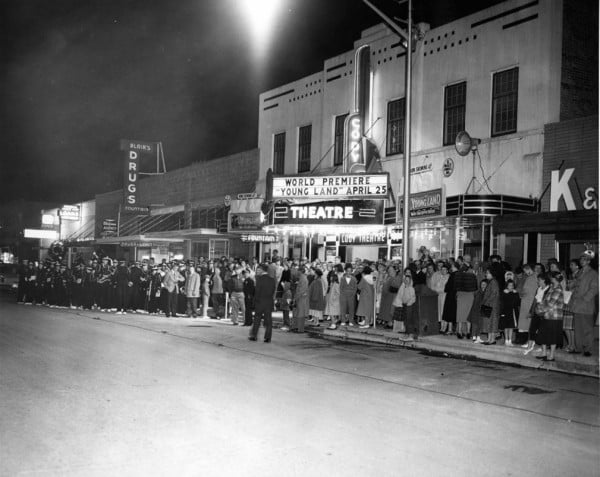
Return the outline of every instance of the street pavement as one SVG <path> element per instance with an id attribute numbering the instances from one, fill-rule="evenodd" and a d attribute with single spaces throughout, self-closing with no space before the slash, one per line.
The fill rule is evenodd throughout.
<path id="1" fill-rule="evenodd" d="M 217 320 L 174 318 L 135 314 L 121 315 L 20 305 L 0 298 L 0 475 L 52 475 L 301 476 L 600 476 L 600 419 L 598 405 L 598 379 L 474 360 L 450 359 L 411 349 L 325 340 L 309 334 L 285 333 L 275 329 L 272 343 L 247 341 L 248 329 Z"/>

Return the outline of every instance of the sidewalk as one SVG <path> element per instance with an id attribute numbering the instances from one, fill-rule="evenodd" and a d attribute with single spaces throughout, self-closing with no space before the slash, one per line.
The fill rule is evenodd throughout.
<path id="1" fill-rule="evenodd" d="M 332 330 L 326 329 L 331 322 L 322 322 L 318 327 L 309 325 L 305 326 L 306 331 L 327 339 L 360 343 L 402 347 L 460 359 L 469 360 L 477 359 L 533 368 L 586 376 L 599 377 L 599 354 L 598 327 L 595 328 L 596 336 L 594 343 L 594 350 L 591 357 L 585 357 L 581 354 L 569 354 L 561 350 L 556 350 L 554 362 L 545 362 L 535 358 L 535 351 L 526 356 L 523 353 L 524 349 L 519 346 L 505 346 L 501 340 L 496 345 L 488 346 L 473 343 L 470 339 L 459 340 L 453 335 L 433 335 L 420 337 L 415 341 L 403 334 L 397 333 L 379 328 L 362 329 L 357 326 L 353 327 L 345 326 Z M 274 329 L 282 326 L 282 312 L 273 312 Z"/>

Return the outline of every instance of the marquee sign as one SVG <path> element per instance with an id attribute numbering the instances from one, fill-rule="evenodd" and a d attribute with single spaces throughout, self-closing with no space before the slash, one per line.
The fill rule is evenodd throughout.
<path id="1" fill-rule="evenodd" d="M 384 199 L 388 196 L 389 188 L 389 177 L 387 173 L 380 173 L 376 174 L 353 174 L 322 176 L 289 176 L 273 177 L 273 199 L 334 199 L 338 198 L 369 199 Z"/>
<path id="2" fill-rule="evenodd" d="M 383 200 L 352 200 L 350 201 L 327 201 L 323 202 L 285 205 L 275 205 L 273 211 L 273 224 L 299 225 L 305 224 L 312 225 L 383 225 Z"/>

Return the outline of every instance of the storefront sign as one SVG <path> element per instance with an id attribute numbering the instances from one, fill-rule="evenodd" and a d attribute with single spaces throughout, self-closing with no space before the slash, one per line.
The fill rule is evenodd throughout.
<path id="1" fill-rule="evenodd" d="M 241 234 L 240 238 L 242 242 L 253 242 L 270 243 L 274 243 L 279 241 L 278 236 L 270 234 L 260 234 Z"/>
<path id="2" fill-rule="evenodd" d="M 388 194 L 388 184 L 389 178 L 387 173 L 379 174 L 352 174 L 329 176 L 286 176 L 273 178 L 273 199 L 304 199 L 309 198 L 319 199 L 342 198 L 378 198 L 385 199 Z"/>
<path id="3" fill-rule="evenodd" d="M 391 229 L 389 233 L 389 238 L 392 245 L 395 245 L 402 244 L 403 238 L 403 234 L 401 229 Z"/>
<path id="4" fill-rule="evenodd" d="M 137 194 L 137 183 L 140 172 L 140 154 L 156 154 L 156 144 L 147 142 L 131 140 L 121 140 L 121 149 L 125 151 L 124 191 L 124 211 L 129 212 L 145 213 L 135 208 L 139 206 Z"/>
<path id="5" fill-rule="evenodd" d="M 150 209 L 148 206 L 128 205 L 124 205 L 123 207 L 123 211 L 125 212 L 134 213 L 138 215 L 150 215 Z"/>
<path id="6" fill-rule="evenodd" d="M 409 207 L 411 218 L 430 218 L 445 215 L 445 198 L 442 188 L 419 193 L 411 194 Z M 398 221 L 403 216 L 403 196 L 398 196 L 398 208 L 399 206 Z"/>
<path id="7" fill-rule="evenodd" d="M 427 163 L 429 164 L 418 165 L 420 166 L 415 166 L 410 169 L 410 174 L 412 175 L 416 175 L 428 172 L 431 172 L 433 168 L 433 164 L 431 163 Z"/>
<path id="8" fill-rule="evenodd" d="M 119 242 L 119 246 L 126 248 L 132 247 L 143 248 L 150 248 L 162 246 L 164 244 L 142 241 L 121 241 L 123 242 Z"/>
<path id="9" fill-rule="evenodd" d="M 575 171 L 575 168 L 567 168 L 560 177 L 560 170 L 555 170 L 551 171 L 550 204 L 550 211 L 553 212 L 559 211 L 559 202 L 562 197 L 567 211 L 572 211 L 577 209 L 571 190 L 569 183 Z M 584 209 L 589 210 L 598 208 L 597 204 L 598 200 L 596 188 L 592 187 L 587 187 L 583 193 L 583 197 L 581 197 L 581 204 Z M 582 194 L 577 183 L 576 185 L 580 195 Z"/>
<path id="10" fill-rule="evenodd" d="M 339 239 L 339 245 L 367 245 L 376 244 L 383 245 L 387 243 L 388 234 L 386 230 L 377 231 L 362 233 L 340 234 Z"/>
<path id="11" fill-rule="evenodd" d="M 287 205 L 275 205 L 273 213 L 273 223 L 295 225 L 303 224 L 322 225 L 333 225 L 337 224 L 350 225 L 359 225 L 376 224 L 381 225 L 383 222 L 383 200 L 352 200 L 348 201 L 330 201 L 315 203 Z"/>
<path id="12" fill-rule="evenodd" d="M 111 237 L 117 235 L 117 221 L 114 219 L 104 219 L 102 223 L 102 229 L 101 236 L 104 237 Z"/>
<path id="13" fill-rule="evenodd" d="M 42 216 L 41 225 L 42 229 L 54 230 L 58 230 L 59 225 L 59 221 L 57 216 L 52 214 L 42 214 Z"/>
<path id="14" fill-rule="evenodd" d="M 254 193 L 243 193 L 237 194 L 237 199 L 240 200 L 248 200 L 257 198 L 257 193 L 253 192 Z"/>
<path id="15" fill-rule="evenodd" d="M 71 220 L 75 221 L 80 220 L 80 206 L 76 205 L 64 205 L 59 211 L 59 215 L 61 218 L 61 220 Z"/>
<path id="16" fill-rule="evenodd" d="M 254 231 L 261 231 L 263 223 L 263 215 L 259 212 L 235 213 L 229 211 L 228 230 L 229 232 Z"/>
<path id="17" fill-rule="evenodd" d="M 24 229 L 23 234 L 24 238 L 44 239 L 53 240 L 58 240 L 58 232 L 54 230 L 36 229 Z"/>

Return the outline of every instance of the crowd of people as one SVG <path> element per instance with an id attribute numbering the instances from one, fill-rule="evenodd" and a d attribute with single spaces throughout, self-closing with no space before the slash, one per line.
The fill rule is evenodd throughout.
<path id="1" fill-rule="evenodd" d="M 280 258 L 276 252 L 265 262 L 224 257 L 216 260 L 203 258 L 155 262 L 151 259 L 128 264 L 123 260 L 95 256 L 87 262 L 78 259 L 71 269 L 62 260 L 22 263 L 20 271 L 17 301 L 21 303 L 125 313 L 133 312 L 219 319 L 228 317 L 233 325 L 253 326 L 249 337 L 255 341 L 261 318 L 266 322 L 265 341 L 271 341 L 272 309 L 280 309 L 283 315 L 282 331 L 304 332 L 305 326 L 352 327 L 379 327 L 406 335 L 407 339 L 419 339 L 417 300 L 426 298 L 437 301 L 439 333 L 485 345 L 495 345 L 500 338 L 506 346 L 522 346 L 525 354 L 533 353 L 537 344 L 538 358 L 553 362 L 557 346 L 567 351 L 591 356 L 597 312 L 598 278 L 592 252 L 586 252 L 578 259 L 571 260 L 569 270 L 561 270 L 557 260 L 552 259 L 546 264 L 526 264 L 514 270 L 497 255 L 492 255 L 485 264 L 467 255 L 443 260 L 432 258 L 427 250 L 422 247 L 420 256 L 404 268 L 399 261 L 355 261 L 343 263 L 340 256 L 332 262 Z"/>

